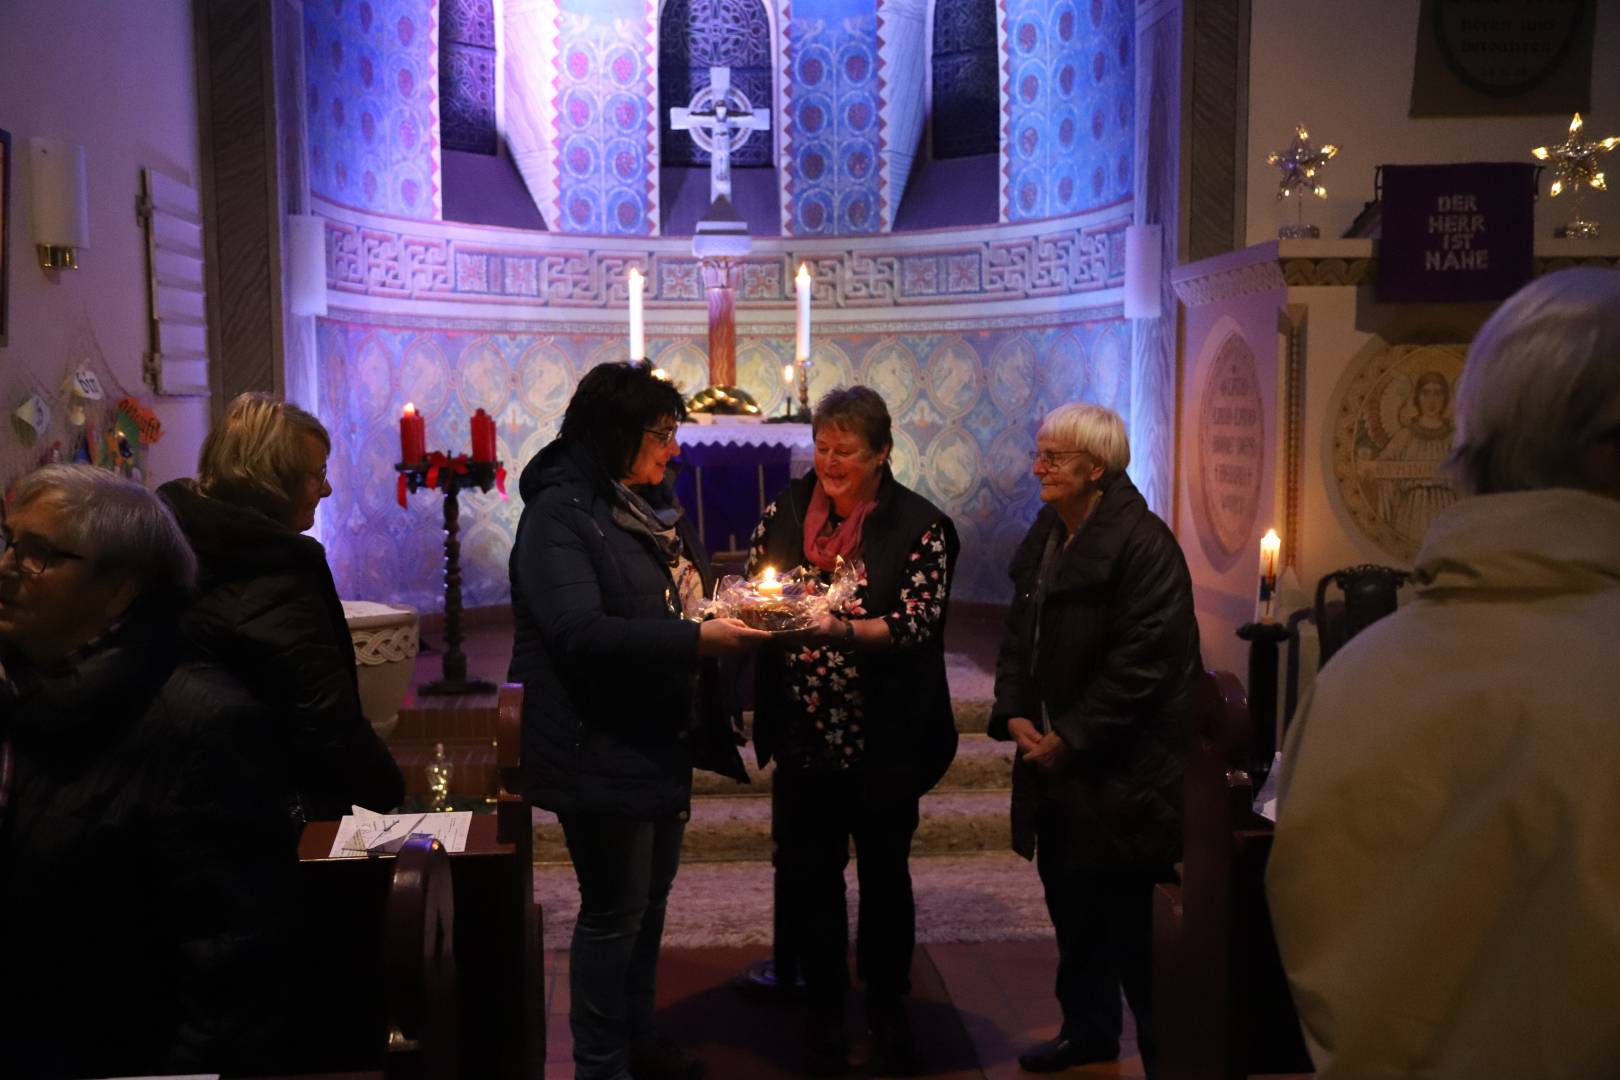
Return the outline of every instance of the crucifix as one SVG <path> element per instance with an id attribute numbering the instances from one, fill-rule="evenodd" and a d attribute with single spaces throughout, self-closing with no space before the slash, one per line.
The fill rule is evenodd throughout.
<path id="1" fill-rule="evenodd" d="M 746 225 L 731 206 L 731 153 L 744 145 L 753 131 L 769 128 L 769 109 L 755 109 L 743 92 L 731 86 L 729 67 L 710 67 L 710 85 L 695 92 L 689 107 L 671 109 L 671 128 L 687 131 L 698 146 L 710 153 L 710 186 L 711 204 L 703 219 L 698 222 L 693 239 L 693 252 L 700 260 L 708 297 L 710 390 L 719 390 L 717 411 L 759 412 L 756 404 L 736 386 L 735 289 L 740 269 L 739 258 L 752 248 Z"/>
<path id="2" fill-rule="evenodd" d="M 671 128 L 687 131 L 698 146 L 710 154 L 710 203 L 731 196 L 730 154 L 744 146 L 752 131 L 768 129 L 770 110 L 754 107 L 743 92 L 730 85 L 730 67 L 710 67 L 710 84 L 695 93 L 689 106 L 671 108 Z"/>

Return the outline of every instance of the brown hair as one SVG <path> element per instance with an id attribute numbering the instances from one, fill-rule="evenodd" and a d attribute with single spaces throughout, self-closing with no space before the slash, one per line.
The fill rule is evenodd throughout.
<path id="1" fill-rule="evenodd" d="M 872 451 L 881 453 L 892 448 L 891 419 L 884 400 L 878 393 L 862 385 L 833 390 L 820 399 L 812 415 L 812 434 L 818 433 L 825 425 L 851 432 L 863 437 Z"/>

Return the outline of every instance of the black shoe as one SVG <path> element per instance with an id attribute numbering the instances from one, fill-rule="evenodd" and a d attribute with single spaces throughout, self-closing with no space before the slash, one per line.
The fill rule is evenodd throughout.
<path id="1" fill-rule="evenodd" d="M 1105 1042 L 1098 1040 L 1083 1042 L 1060 1036 L 1036 1045 L 1019 1056 L 1019 1066 L 1024 1071 L 1034 1073 L 1049 1073 L 1058 1072 L 1073 1066 L 1117 1060 L 1119 1056 L 1119 1048 L 1117 1040 Z"/>
<path id="2" fill-rule="evenodd" d="M 630 1054 L 629 1070 L 634 1080 L 703 1080 L 706 1070 L 703 1062 L 688 1055 L 672 1041 L 660 1039 L 653 1047 L 641 1049 L 633 1049 Z"/>
<path id="3" fill-rule="evenodd" d="M 805 985 L 802 975 L 795 972 L 790 980 L 779 980 L 774 959 L 767 958 L 753 963 L 731 979 L 731 985 L 740 993 L 752 1000 L 769 1003 L 790 1003 L 796 1001 L 802 996 Z"/>
<path id="4" fill-rule="evenodd" d="M 903 1009 L 897 1008 L 869 1017 L 868 1030 L 871 1041 L 871 1072 L 881 1076 L 902 1077 L 915 1075 L 921 1072 L 921 1062 L 907 1017 Z"/>
<path id="5" fill-rule="evenodd" d="M 807 1017 L 803 1062 L 806 1075 L 818 1077 L 832 1077 L 845 1075 L 850 1071 L 849 1042 L 841 1019 L 834 1021 Z"/>

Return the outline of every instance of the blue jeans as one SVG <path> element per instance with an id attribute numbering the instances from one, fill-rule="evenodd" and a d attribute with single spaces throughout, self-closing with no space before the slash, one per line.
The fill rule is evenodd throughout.
<path id="1" fill-rule="evenodd" d="M 560 818 L 579 885 L 581 905 L 572 940 L 570 959 L 570 1017 L 576 1080 L 629 1080 L 629 1052 L 652 1047 L 656 971 L 668 895 L 677 870 L 685 823 L 677 818 L 652 822 L 604 816 L 571 814 Z"/>

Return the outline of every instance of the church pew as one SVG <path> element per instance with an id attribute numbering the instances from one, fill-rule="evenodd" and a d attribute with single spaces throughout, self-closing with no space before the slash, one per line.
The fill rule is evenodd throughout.
<path id="1" fill-rule="evenodd" d="M 1214 672 L 1202 684 L 1190 734 L 1184 778 L 1184 839 L 1179 881 L 1156 888 L 1153 918 L 1153 1003 L 1162 1077 L 1166 1080 L 1231 1080 L 1269 1073 L 1307 1073 L 1311 1070 L 1276 949 L 1263 888 L 1264 869 L 1271 842 L 1271 825 L 1252 810 L 1254 794 L 1248 767 L 1252 736 L 1251 718 L 1240 682 L 1229 672 Z"/>
<path id="2" fill-rule="evenodd" d="M 394 862 L 383 925 L 386 1017 L 384 1080 L 454 1080 L 457 1072 L 457 993 L 454 948 L 454 906 L 449 855 L 441 843 L 427 836 L 412 836 L 405 843 Z"/>

